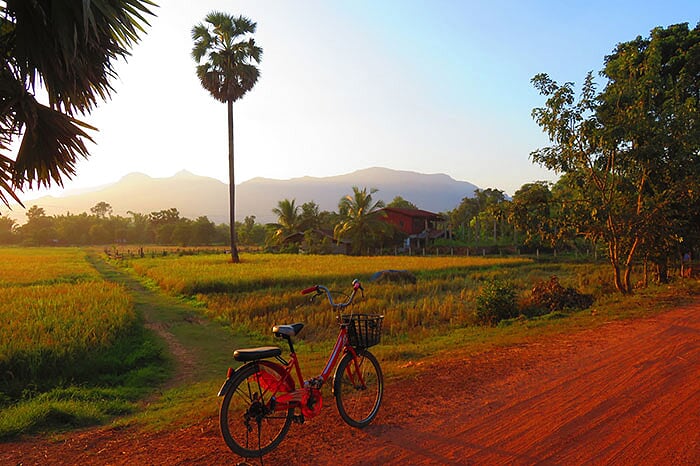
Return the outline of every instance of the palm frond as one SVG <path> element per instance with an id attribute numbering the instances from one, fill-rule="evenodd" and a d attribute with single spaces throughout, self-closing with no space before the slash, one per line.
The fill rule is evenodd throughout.
<path id="1" fill-rule="evenodd" d="M 32 96 L 28 96 L 22 103 L 21 107 L 24 114 L 20 116 L 26 123 L 25 130 L 14 165 L 13 176 L 13 185 L 19 188 L 26 184 L 31 187 L 34 185 L 48 187 L 53 183 L 62 186 L 64 177 L 71 178 L 75 173 L 75 165 L 80 157 L 88 157 L 88 151 L 85 144 L 85 140 L 93 140 L 83 129 L 96 130 L 89 125 L 35 101 Z"/>
<path id="2" fill-rule="evenodd" d="M 257 24 L 242 16 L 235 17 L 215 10 L 207 15 L 204 23 L 197 24 L 191 31 L 194 44 L 191 54 L 197 64 L 196 72 L 202 86 L 217 100 L 221 102 L 237 101 L 253 88 L 260 76 L 259 69 L 252 63 L 259 63 L 262 56 L 262 48 L 257 46 L 253 38 L 243 37 L 255 32 Z M 243 40 L 235 41 L 242 36 Z"/>
<path id="3" fill-rule="evenodd" d="M 40 78 L 48 92 L 50 105 L 68 113 L 76 111 L 88 113 L 100 99 L 107 100 L 113 91 L 110 81 L 116 77 L 112 61 L 129 56 L 129 49 L 139 38 L 139 34 L 148 23 L 145 17 L 153 14 L 149 8 L 157 6 L 149 0 L 100 0 L 61 2 L 46 0 L 7 0 L 6 14 L 13 24 L 11 50 L 2 50 L 9 53 L 22 76 L 26 76 L 30 85 L 34 87 L 36 77 Z"/>
<path id="4" fill-rule="evenodd" d="M 19 204 L 24 207 L 17 194 L 17 188 L 13 186 L 11 173 L 12 174 L 13 172 L 14 161 L 0 153 L 0 202 L 9 207 L 9 201 L 8 196 Z"/>

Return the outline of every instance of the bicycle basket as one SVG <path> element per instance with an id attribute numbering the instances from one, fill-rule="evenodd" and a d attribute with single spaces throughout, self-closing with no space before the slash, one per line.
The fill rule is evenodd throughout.
<path id="1" fill-rule="evenodd" d="M 348 324 L 348 334 L 349 344 L 354 347 L 361 348 L 367 348 L 376 345 L 380 342 L 382 324 L 384 316 L 375 314 L 351 314 L 341 316 L 342 324 Z"/>

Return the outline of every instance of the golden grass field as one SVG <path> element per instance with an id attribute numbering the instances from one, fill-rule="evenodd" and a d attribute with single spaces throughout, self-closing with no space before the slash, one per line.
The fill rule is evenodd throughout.
<path id="1" fill-rule="evenodd" d="M 86 259 L 85 251 L 75 248 L 40 248 L 34 249 L 0 248 L 0 314 L 2 321 L 0 328 L 0 363 L 10 368 L 20 363 L 24 364 L 49 359 L 59 361 L 90 350 L 107 347 L 118 333 L 133 324 L 136 318 L 130 297 L 121 286 L 106 282 Z"/>

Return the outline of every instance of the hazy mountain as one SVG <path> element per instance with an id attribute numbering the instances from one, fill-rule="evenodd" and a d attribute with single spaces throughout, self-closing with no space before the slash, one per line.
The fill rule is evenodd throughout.
<path id="1" fill-rule="evenodd" d="M 470 183 L 456 180 L 444 174 L 425 174 L 381 168 L 369 168 L 342 175 L 322 178 L 306 177 L 283 180 L 257 178 L 238 184 L 236 190 L 236 214 L 238 221 L 254 214 L 258 222 L 265 223 L 277 220 L 271 211 L 281 199 L 295 199 L 298 205 L 311 201 L 317 202 L 321 210 L 335 211 L 341 197 L 351 193 L 354 186 L 380 189 L 373 197 L 389 203 L 398 195 L 425 210 L 441 212 L 455 208 L 464 197 L 471 197 L 477 187 Z M 112 206 L 114 214 L 126 216 L 128 211 L 146 214 L 175 207 L 183 217 L 194 219 L 200 216 L 206 216 L 216 223 L 228 223 L 228 185 L 213 178 L 198 176 L 183 170 L 170 178 L 154 178 L 138 173 L 129 174 L 116 183 L 98 188 L 93 191 L 62 197 L 47 196 L 26 202 L 27 207 L 34 205 L 44 208 L 48 215 L 89 212 L 91 207 L 101 201 L 107 202 Z M 24 209 L 15 205 L 9 216 L 23 223 L 26 219 Z"/>

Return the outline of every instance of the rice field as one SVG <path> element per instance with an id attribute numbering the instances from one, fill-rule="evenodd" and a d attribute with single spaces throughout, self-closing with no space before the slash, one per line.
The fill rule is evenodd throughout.
<path id="1" fill-rule="evenodd" d="M 104 281 L 87 260 L 83 250 L 70 248 L 0 248 L 0 366 L 0 396 L 3 390 L 12 391 L 20 387 L 51 376 L 70 377 L 81 364 L 89 359 L 86 355 L 107 348 L 120 336 L 133 327 L 137 319 L 128 293 L 120 286 Z"/>
<path id="2" fill-rule="evenodd" d="M 0 288 L 0 314 L 3 318 L 3 324 L 0 328 L 0 365 L 9 363 L 20 354 L 26 355 L 33 354 L 37 356 L 48 353 L 53 353 L 58 356 L 66 356 L 79 353 L 91 349 L 108 346 L 120 330 L 129 326 L 135 318 L 130 299 L 121 287 L 110 283 L 93 281 L 72 284 L 40 285 Z"/>
<path id="3" fill-rule="evenodd" d="M 0 248 L 0 288 L 10 287 L 20 285 L 101 280 L 99 274 L 85 259 L 85 252 L 77 248 Z"/>
<path id="4" fill-rule="evenodd" d="M 349 292 L 352 279 L 358 278 L 365 284 L 366 294 L 353 307 L 353 312 L 385 314 L 384 335 L 388 341 L 419 340 L 448 332 L 453 329 L 476 325 L 475 297 L 484 283 L 497 279 L 511 281 L 524 297 L 535 282 L 559 274 L 561 281 L 569 286 L 593 288 L 597 282 L 589 266 L 535 264 L 531 259 L 516 257 L 460 257 L 390 256 L 368 257 L 250 254 L 242 256 L 242 264 L 232 264 L 224 255 L 170 256 L 129 261 L 127 265 L 168 293 L 194 297 L 203 304 L 202 311 L 210 318 L 232 326 L 237 331 L 268 336 L 271 325 L 278 323 L 305 322 L 306 326 L 301 338 L 309 342 L 329 340 L 336 333 L 335 318 L 324 298 L 312 303 L 298 292 L 302 289 L 320 283 L 338 292 Z M 416 283 L 374 283 L 370 280 L 375 272 L 390 269 L 411 271 L 417 278 Z"/>
<path id="5" fill-rule="evenodd" d="M 232 265 L 226 255 L 172 256 L 133 260 L 128 263 L 139 274 L 153 281 L 166 292 L 176 295 L 191 295 L 221 292 L 247 292 L 267 288 L 296 286 L 302 288 L 321 282 L 350 282 L 355 278 L 366 281 L 377 271 L 393 269 L 419 272 L 500 266 L 507 267 L 530 263 L 529 259 L 517 258 L 395 256 L 359 257 L 322 255 L 316 256 L 276 254 L 243 254 L 241 263 Z"/>

